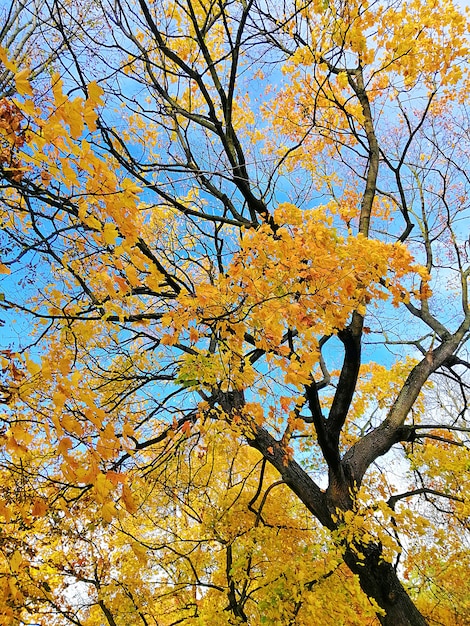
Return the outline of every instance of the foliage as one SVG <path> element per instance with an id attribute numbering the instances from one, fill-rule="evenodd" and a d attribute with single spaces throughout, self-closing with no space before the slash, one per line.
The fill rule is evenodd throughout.
<path id="1" fill-rule="evenodd" d="M 470 618 L 465 572 L 468 564 L 467 342 L 470 325 L 468 302 L 468 19 L 452 2 L 283 2 L 268 10 L 264 2 L 124 1 L 107 4 L 56 3 L 48 18 L 36 11 L 57 51 L 31 68 L 6 30 L 0 39 L 13 44 L 0 51 L 5 87 L 0 109 L 2 315 L 9 333 L 22 328 L 1 353 L 1 485 L 0 490 L 2 622 L 95 626 L 202 624 L 465 624 Z"/>

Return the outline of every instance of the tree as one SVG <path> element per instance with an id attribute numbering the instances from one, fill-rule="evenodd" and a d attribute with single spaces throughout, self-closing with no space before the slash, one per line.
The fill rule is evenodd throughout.
<path id="1" fill-rule="evenodd" d="M 53 66 L 54 62 L 62 51 L 58 36 L 51 22 L 49 12 L 42 7 L 42 3 L 34 1 L 25 3 L 21 0 L 13 0 L 5 4 L 0 4 L 1 27 L 0 32 L 0 47 L 9 51 L 9 56 L 15 59 L 17 65 L 29 68 L 31 80 L 37 78 Z M 0 77 L 0 99 L 15 94 L 14 79 L 14 73 L 8 65 L 3 65 Z"/>
<path id="2" fill-rule="evenodd" d="M 1 119 L 3 310 L 35 321 L 29 337 L 3 351 L 3 492 L 0 509 L 9 538 L 4 550 L 5 618 L 79 624 L 108 624 L 191 623 L 308 624 L 318 620 L 351 623 L 377 619 L 384 625 L 463 624 L 469 619 L 468 594 L 452 589 L 464 570 L 445 562 L 450 553 L 467 563 L 468 498 L 466 343 L 470 325 L 468 302 L 468 20 L 452 3 L 285 2 L 274 7 L 255 2 L 138 2 L 100 4 L 94 29 L 85 30 L 67 5 L 54 4 L 51 20 L 65 48 L 47 91 L 32 90 L 28 71 L 5 52 L 0 60 L 14 76 L 16 95 L 2 100 Z M 452 381 L 452 393 L 442 401 L 441 380 Z M 407 476 L 394 482 L 390 467 L 401 467 Z M 440 405 L 432 406 L 433 383 L 439 391 Z"/>

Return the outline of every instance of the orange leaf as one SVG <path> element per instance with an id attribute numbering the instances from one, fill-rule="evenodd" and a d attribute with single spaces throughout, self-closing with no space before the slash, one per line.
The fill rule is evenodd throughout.
<path id="1" fill-rule="evenodd" d="M 36 499 L 33 506 L 32 511 L 32 515 L 36 517 L 43 517 L 45 514 L 48 508 L 46 503 L 44 500 Z"/>
<path id="2" fill-rule="evenodd" d="M 126 509 L 130 514 L 134 514 L 138 510 L 138 506 L 136 501 L 134 498 L 130 488 L 126 485 L 123 485 L 122 490 L 122 495 L 121 499 Z"/>
<path id="3" fill-rule="evenodd" d="M 185 434 L 188 437 L 191 429 L 191 422 L 189 421 L 185 421 L 182 426 L 181 429 L 184 435 Z"/>
<path id="4" fill-rule="evenodd" d="M 67 437 L 65 437 L 59 442 L 58 451 L 59 454 L 67 454 L 69 449 L 73 446 L 71 439 Z"/>

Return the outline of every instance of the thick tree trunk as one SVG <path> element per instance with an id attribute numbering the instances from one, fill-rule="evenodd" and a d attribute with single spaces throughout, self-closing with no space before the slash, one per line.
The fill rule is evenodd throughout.
<path id="1" fill-rule="evenodd" d="M 363 559 L 359 559 L 353 550 L 348 548 L 344 556 L 344 560 L 352 572 L 358 576 L 362 590 L 370 597 L 374 599 L 385 612 L 385 616 L 378 616 L 382 626 L 427 626 L 427 622 L 418 610 L 403 587 L 392 565 L 382 560 L 382 552 L 379 546 L 369 545 L 360 548 Z"/>

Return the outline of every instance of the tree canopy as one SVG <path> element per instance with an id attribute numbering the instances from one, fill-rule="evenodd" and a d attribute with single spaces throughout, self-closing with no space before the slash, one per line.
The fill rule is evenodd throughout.
<path id="1" fill-rule="evenodd" d="M 467 12 L 450 1 L 236 0 L 84 0 L 40 5 L 13 2 L 0 32 L 0 315 L 6 339 L 0 355 L 0 596 L 2 624 L 107 626 L 381 624 L 385 626 L 464 625 L 470 621 L 468 391 L 470 209 L 469 22 Z"/>

